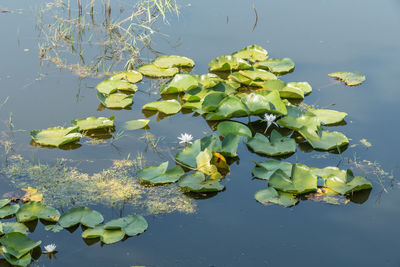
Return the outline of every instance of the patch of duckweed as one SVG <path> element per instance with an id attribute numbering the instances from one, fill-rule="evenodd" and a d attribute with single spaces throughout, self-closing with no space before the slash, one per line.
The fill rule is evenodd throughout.
<path id="1" fill-rule="evenodd" d="M 17 188 L 21 188 L 30 186 L 35 188 L 44 195 L 43 203 L 57 207 L 72 205 L 84 205 L 103 204 L 109 206 L 113 206 L 123 203 L 133 205 L 134 208 L 142 213 L 169 213 L 173 212 L 192 213 L 196 212 L 196 204 L 194 200 L 184 195 L 177 185 L 169 185 L 161 187 L 148 187 L 140 183 L 135 174 L 137 170 L 142 168 L 144 164 L 143 158 L 119 160 L 113 160 L 110 167 L 99 172 L 91 174 L 80 171 L 77 167 L 67 165 L 67 160 L 63 159 L 59 160 L 54 165 L 44 164 L 36 164 L 22 158 L 20 155 L 10 157 L 8 166 L 1 169 L 0 173 L 8 177 Z"/>

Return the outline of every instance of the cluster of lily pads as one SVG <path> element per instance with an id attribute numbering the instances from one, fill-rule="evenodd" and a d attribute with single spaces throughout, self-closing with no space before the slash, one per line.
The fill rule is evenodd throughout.
<path id="1" fill-rule="evenodd" d="M 25 203 L 21 206 L 17 203 L 12 204 L 9 199 L 2 199 L 0 202 L 0 219 L 9 219 L 15 216 L 16 222 L 0 222 L 0 243 L 1 245 L 0 252 L 10 264 L 18 266 L 26 266 L 30 264 L 32 260 L 39 258 L 42 253 L 40 247 L 41 241 L 36 242 L 28 237 L 29 232 L 33 232 L 39 219 L 45 225 L 45 229 L 55 232 L 58 232 L 64 229 L 74 230 L 81 224 L 83 229 L 82 236 L 86 242 L 94 243 L 100 240 L 105 244 L 109 244 L 121 241 L 125 238 L 137 235 L 144 232 L 148 226 L 147 221 L 140 215 L 134 214 L 124 217 L 108 221 L 107 223 L 103 223 L 104 219 L 100 213 L 87 207 L 75 207 L 62 214 L 58 210 L 39 201 L 30 201 Z"/>

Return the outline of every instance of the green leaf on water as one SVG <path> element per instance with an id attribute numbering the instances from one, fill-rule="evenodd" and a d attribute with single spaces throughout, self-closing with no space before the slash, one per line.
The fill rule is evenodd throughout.
<path id="1" fill-rule="evenodd" d="M 58 147 L 66 144 L 75 142 L 80 140 L 82 136 L 79 132 L 78 134 L 79 127 L 75 126 L 76 127 L 70 127 L 66 128 L 62 127 L 55 127 L 42 130 L 31 130 L 30 134 L 33 140 L 37 143 L 41 145 Z"/>
<path id="2" fill-rule="evenodd" d="M 227 96 L 219 103 L 217 109 L 212 113 L 207 114 L 206 116 L 206 120 L 221 120 L 228 119 L 232 117 L 237 117 L 246 116 L 247 112 L 246 108 L 242 102 L 238 97 L 234 96 Z"/>
<path id="3" fill-rule="evenodd" d="M 224 80 L 215 74 L 211 73 L 207 73 L 199 76 L 195 75 L 192 76 L 196 77 L 199 83 L 200 84 L 201 84 L 203 88 L 211 88 L 224 81 Z"/>
<path id="4" fill-rule="evenodd" d="M 210 179 L 206 179 L 206 176 L 201 172 L 193 172 L 189 174 L 182 177 L 178 184 L 179 186 L 180 187 L 186 190 L 193 192 L 215 192 L 222 191 L 225 187 L 221 184 L 220 184 L 218 179 L 214 180 Z"/>
<path id="5" fill-rule="evenodd" d="M 99 224 L 103 222 L 104 219 L 102 215 L 98 212 L 87 207 L 77 207 L 69 210 L 61 215 L 58 222 L 63 228 L 68 228 L 75 225 L 80 223 L 88 227 L 92 228 Z"/>
<path id="6" fill-rule="evenodd" d="M 272 58 L 264 61 L 258 62 L 254 64 L 254 67 L 257 68 L 268 70 L 273 73 L 281 75 L 292 72 L 294 70 L 295 66 L 294 62 L 289 58 L 274 59 Z"/>
<path id="7" fill-rule="evenodd" d="M 173 99 L 172 100 L 158 101 L 148 103 L 143 106 L 142 109 L 147 110 L 152 110 L 161 112 L 169 115 L 170 114 L 174 114 L 178 113 L 181 109 L 181 105 L 180 104 L 177 100 Z"/>
<path id="8" fill-rule="evenodd" d="M 255 70 L 242 70 L 232 73 L 229 77 L 229 79 L 233 80 L 245 85 L 252 86 L 260 86 L 261 83 L 265 81 L 272 80 L 276 80 L 277 78 L 273 73 L 263 70 L 253 69 Z"/>
<path id="9" fill-rule="evenodd" d="M 99 83 L 96 87 L 98 92 L 107 95 L 113 94 L 119 90 L 132 92 L 136 92 L 138 88 L 137 87 L 136 85 L 129 82 L 125 80 L 115 79 L 107 79 Z"/>
<path id="10" fill-rule="evenodd" d="M 79 118 L 71 121 L 72 126 L 78 126 L 80 131 L 96 130 L 97 129 L 111 128 L 114 127 L 114 122 L 112 121 L 116 118 L 113 116 L 108 118 L 102 117 L 97 117 Z"/>
<path id="11" fill-rule="evenodd" d="M 38 219 L 42 219 L 51 222 L 57 222 L 60 217 L 60 215 L 59 211 L 52 207 L 46 205 L 40 202 L 35 202 L 34 201 L 23 204 L 16 214 L 17 221 L 20 222 L 27 222 Z"/>
<path id="12" fill-rule="evenodd" d="M 0 239 L 0 243 L 4 246 L 8 254 L 10 254 L 16 258 L 19 259 L 29 252 L 30 251 L 41 244 L 41 241 L 36 242 L 29 238 L 23 234 L 18 232 L 12 232 L 7 234 L 6 234 Z"/>
<path id="13" fill-rule="evenodd" d="M 331 78 L 332 77 L 339 79 L 343 81 L 348 85 L 350 86 L 354 86 L 362 84 L 366 79 L 365 75 L 364 75 L 359 72 L 337 72 L 328 74 Z"/>
<path id="14" fill-rule="evenodd" d="M 244 124 L 238 122 L 230 121 L 223 121 L 218 124 L 217 129 L 220 134 L 225 137 L 229 134 L 232 134 L 241 136 L 245 136 L 249 138 L 250 138 L 252 137 L 252 133 L 248 127 Z"/>
<path id="15" fill-rule="evenodd" d="M 134 130 L 143 128 L 147 126 L 150 121 L 151 120 L 145 119 L 137 119 L 139 120 L 134 120 L 128 121 L 122 124 L 122 129 L 127 130 Z"/>
<path id="16" fill-rule="evenodd" d="M 254 196 L 257 201 L 265 205 L 270 204 L 270 203 L 280 205 L 285 207 L 289 207 L 293 206 L 297 204 L 298 200 L 294 194 L 286 193 L 277 191 L 272 187 L 268 187 L 268 188 L 260 190 Z"/>
<path id="17" fill-rule="evenodd" d="M 22 234 L 27 235 L 29 231 L 28 227 L 23 224 L 24 223 L 14 222 L 3 222 L 5 223 L 0 223 L 2 229 L 0 232 L 0 234 L 5 234 L 13 232 L 18 232 Z"/>
<path id="18" fill-rule="evenodd" d="M 238 51 L 233 53 L 232 56 L 238 58 L 246 60 L 248 60 L 251 62 L 262 61 L 267 59 L 268 57 L 268 51 L 263 48 L 257 45 L 252 45 L 244 48 Z"/>
<path id="19" fill-rule="evenodd" d="M 0 202 L 0 208 L 1 208 L 7 205 L 11 202 L 10 199 L 1 199 Z"/>
<path id="20" fill-rule="evenodd" d="M 258 133 L 251 139 L 246 143 L 254 152 L 265 155 L 270 156 L 281 156 L 294 153 L 296 150 L 296 143 L 294 139 L 282 136 L 277 130 L 273 130 L 269 139 L 262 134 Z"/>
<path id="21" fill-rule="evenodd" d="M 104 229 L 109 230 L 115 230 L 120 229 L 125 232 L 126 235 L 130 236 L 134 236 L 142 233 L 148 228 L 148 224 L 144 217 L 140 215 L 134 214 L 132 215 L 112 220 L 108 222 L 104 225 Z"/>
<path id="22" fill-rule="evenodd" d="M 183 176 L 184 174 L 183 168 L 179 166 L 175 166 L 167 170 L 168 166 L 168 161 L 162 163 L 158 166 L 152 166 L 145 168 L 138 172 L 137 177 L 142 181 L 152 184 L 156 185 L 169 183 L 173 183 L 179 180 L 179 178 Z"/>
<path id="23" fill-rule="evenodd" d="M 146 64 L 141 66 L 136 70 L 145 76 L 155 78 L 167 78 L 172 77 L 178 73 L 179 71 L 179 69 L 175 67 L 169 68 L 161 68 L 158 66 L 154 64 Z"/>
<path id="24" fill-rule="evenodd" d="M 219 56 L 221 57 L 214 58 L 209 64 L 209 71 L 213 72 L 220 71 L 229 71 L 234 70 L 232 71 L 241 70 L 245 70 L 251 68 L 251 67 L 252 66 L 242 59 L 236 57 L 230 56 Z"/>
<path id="25" fill-rule="evenodd" d="M 183 92 L 189 90 L 198 86 L 198 82 L 197 78 L 192 76 L 193 75 L 185 74 L 177 74 L 171 81 L 170 83 L 165 86 L 161 88 L 161 94 L 171 94 Z"/>
<path id="26" fill-rule="evenodd" d="M 267 160 L 269 161 L 259 162 L 255 162 L 256 166 L 256 167 L 253 168 L 252 172 L 254 176 L 260 179 L 267 180 L 276 172 L 274 171 L 280 170 L 284 172 L 287 176 L 290 176 L 292 171 L 292 164 L 288 162 L 275 160 Z"/>
<path id="27" fill-rule="evenodd" d="M 45 228 L 46 231 L 51 231 L 55 233 L 59 232 L 64 229 L 64 228 L 57 224 L 49 224 L 51 225 L 46 225 Z"/>
<path id="28" fill-rule="evenodd" d="M 336 110 L 322 109 L 314 109 L 312 108 L 308 110 L 317 116 L 319 121 L 323 123 L 323 125 L 328 126 L 337 124 L 343 121 L 348 114 L 344 112 L 334 111 Z"/>
<path id="29" fill-rule="evenodd" d="M 174 67 L 182 68 L 183 67 L 189 68 L 193 68 L 195 64 L 195 62 L 191 59 L 186 57 L 173 55 L 169 55 L 167 56 L 161 56 L 157 58 L 153 61 L 153 64 L 161 68 L 166 69 Z"/>
<path id="30" fill-rule="evenodd" d="M 125 232 L 119 229 L 115 229 L 109 230 L 104 229 L 104 225 L 98 225 L 93 228 L 86 229 L 86 230 L 82 232 L 82 238 L 87 239 L 100 238 L 101 242 L 105 243 L 106 244 L 110 244 L 118 242 L 122 240 L 125 236 Z"/>
<path id="31" fill-rule="evenodd" d="M 372 185 L 369 181 L 362 177 L 358 176 L 353 176 L 353 174 L 349 169 L 346 174 L 346 177 L 340 176 L 335 176 L 333 175 L 325 179 L 325 186 L 333 190 L 334 191 L 344 195 L 346 195 L 356 191 L 364 190 L 373 188 L 372 187 Z"/>
<path id="32" fill-rule="evenodd" d="M 16 214 L 19 209 L 19 205 L 17 204 L 13 205 L 9 205 L 7 204 L 1 208 L 0 209 L 0 219 L 2 219 L 9 216 Z"/>
<path id="33" fill-rule="evenodd" d="M 132 70 L 128 71 L 125 71 L 114 74 L 110 77 L 110 80 L 125 80 L 131 83 L 135 83 L 140 82 L 143 78 L 142 74 L 136 71 Z"/>
<path id="34" fill-rule="evenodd" d="M 133 104 L 132 95 L 129 95 L 121 93 L 114 93 L 110 95 L 105 95 L 101 93 L 97 92 L 97 96 L 100 101 L 106 108 L 115 109 L 123 109 Z"/>
<path id="35" fill-rule="evenodd" d="M 252 93 L 248 94 L 241 95 L 241 100 L 246 106 L 250 115 L 258 115 L 263 114 L 266 112 L 278 115 L 287 115 L 287 109 L 284 103 L 281 99 L 279 93 L 276 91 L 267 92 L 267 91 L 262 90 L 260 91 L 256 91 Z"/>
<path id="36" fill-rule="evenodd" d="M 31 254 L 29 253 L 27 253 L 19 258 L 17 258 L 10 254 L 6 252 L 5 251 L 3 255 L 7 262 L 8 262 L 14 266 L 23 266 L 23 267 L 27 266 L 31 263 L 32 259 Z M 6 251 L 7 251 L 5 248 L 3 249 Z"/>

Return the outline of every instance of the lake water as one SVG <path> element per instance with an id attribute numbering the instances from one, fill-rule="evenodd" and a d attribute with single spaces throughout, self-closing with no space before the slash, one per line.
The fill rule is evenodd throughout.
<path id="1" fill-rule="evenodd" d="M 398 63 L 400 59 L 400 1 L 393 0 L 375 1 L 370 0 L 334 1 L 318 0 L 301 1 L 289 0 L 277 1 L 204 0 L 191 2 L 181 1 L 180 17 L 171 14 L 167 15 L 169 25 L 158 20 L 157 27 L 160 32 L 152 35 L 152 49 L 165 54 L 176 54 L 192 58 L 197 64 L 191 73 L 202 74 L 207 72 L 209 61 L 217 56 L 229 54 L 248 45 L 257 44 L 267 49 L 272 57 L 290 57 L 296 64 L 295 72 L 281 77 L 285 81 L 308 81 L 313 87 L 313 93 L 305 99 L 305 103 L 347 112 L 347 125 L 333 128 L 344 133 L 356 147 L 350 147 L 340 155 L 322 152 L 303 152 L 299 150 L 287 160 L 315 167 L 336 166 L 353 169 L 355 174 L 364 176 L 372 182 L 373 190 L 365 202 L 337 206 L 309 201 L 302 201 L 293 208 L 260 205 L 254 198 L 254 193 L 266 186 L 265 181 L 253 179 L 251 172 L 255 162 L 267 159 L 249 152 L 243 143 L 239 148 L 240 161 L 231 165 L 231 174 L 223 181 L 227 189 L 210 198 L 194 200 L 196 213 L 175 212 L 162 214 L 144 214 L 150 226 L 145 233 L 115 244 L 101 246 L 99 242 L 90 246 L 82 240 L 80 228 L 72 233 L 65 230 L 58 233 L 44 231 L 40 222 L 30 237 L 35 240 L 42 240 L 42 244 L 56 243 L 59 251 L 54 260 L 42 255 L 32 266 L 232 266 L 399 266 L 400 228 L 400 194 L 397 177 L 399 173 L 399 150 L 400 79 Z M 143 136 L 144 130 L 126 132 L 123 136 L 97 144 L 82 141 L 82 146 L 74 150 L 46 149 L 30 145 L 30 130 L 68 124 L 72 119 L 93 116 L 116 116 L 116 127 L 129 120 L 144 118 L 141 108 L 144 103 L 157 99 L 159 95 L 146 93 L 151 85 L 149 81 L 140 84 L 131 110 L 99 110 L 95 87 L 103 78 L 81 77 L 67 69 L 57 68 L 53 62 L 40 60 L 38 44 L 44 44 L 46 38 L 40 31 L 39 14 L 47 1 L 20 1 L 2 0 L 0 10 L 7 9 L 16 13 L 0 13 L 1 56 L 0 73 L 0 122 L 0 138 L 12 141 L 14 152 L 27 160 L 52 166 L 61 158 L 67 159 L 82 172 L 92 174 L 110 167 L 113 161 L 143 154 L 147 166 L 171 159 L 171 154 L 178 145 L 176 136 L 186 131 L 199 139 L 213 132 L 203 117 L 190 114 L 175 115 L 159 121 L 153 115 L 148 132 L 159 138 L 158 152 L 148 147 Z M 360 86 L 348 87 L 326 75 L 337 71 L 359 71 L 366 75 L 366 81 Z M 100 210 L 107 220 L 136 211 L 130 204 L 113 207 L 97 204 L 90 207 Z M 91 57 L 101 56 L 101 45 L 95 44 L 91 47 L 86 45 L 82 53 Z M 1 194 L 18 189 L 6 175 L 1 180 Z M 147 61 L 157 57 L 148 49 L 142 49 L 141 59 Z M 115 6 L 129 7 L 129 2 L 115 1 Z M 125 62 L 119 62 L 111 70 L 122 70 Z M 365 138 L 373 145 L 368 148 L 359 142 Z M 348 160 L 355 158 L 362 165 L 358 168 Z M 70 64 L 79 63 L 74 56 L 67 56 Z M 98 11 L 95 16 L 99 28 L 102 14 Z M 389 175 L 377 175 L 378 167 L 386 171 Z M 77 10 L 73 5 L 72 16 L 76 16 Z M 49 14 L 46 23 L 52 23 Z M 13 128 L 9 128 L 11 115 Z M 87 29 L 86 38 L 92 33 Z M 111 12 L 120 12 L 118 7 Z"/>

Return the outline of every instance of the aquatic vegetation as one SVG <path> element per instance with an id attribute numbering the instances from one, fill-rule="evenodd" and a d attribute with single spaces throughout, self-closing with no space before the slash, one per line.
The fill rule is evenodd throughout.
<path id="1" fill-rule="evenodd" d="M 191 134 L 185 133 L 177 137 L 180 141 L 179 144 L 185 144 L 183 145 L 192 144 L 193 136 Z"/>
<path id="2" fill-rule="evenodd" d="M 71 121 L 72 126 L 77 126 L 79 127 L 79 131 L 87 131 L 101 129 L 110 128 L 114 127 L 114 122 L 115 116 L 113 116 L 108 118 L 102 117 L 89 117 L 84 119 L 82 118 L 76 119 Z"/>
<path id="3" fill-rule="evenodd" d="M 135 130 L 143 128 L 147 126 L 150 121 L 151 120 L 143 119 L 137 119 L 139 120 L 134 120 L 128 121 L 124 123 L 123 122 L 122 129 L 127 130 Z"/>
<path id="4" fill-rule="evenodd" d="M 289 58 L 286 58 L 276 59 L 271 58 L 264 61 L 258 62 L 254 65 L 255 68 L 264 69 L 269 71 L 275 74 L 281 75 L 289 73 L 293 71 L 295 67 L 295 65 L 293 61 Z"/>
<path id="5" fill-rule="evenodd" d="M 161 56 L 157 58 L 153 61 L 153 64 L 161 68 L 167 69 L 170 68 L 174 67 L 183 68 L 193 68 L 195 64 L 193 60 L 189 58 L 181 56 L 171 55 L 169 56 Z"/>
<path id="6" fill-rule="evenodd" d="M 176 74 L 179 73 L 179 69 L 175 67 L 169 68 L 162 68 L 154 64 L 146 64 L 138 67 L 136 70 L 145 76 L 155 78 L 165 78 L 172 77 Z"/>
<path id="7" fill-rule="evenodd" d="M 140 179 L 144 182 L 152 184 L 160 184 L 173 183 L 179 180 L 179 178 L 183 176 L 185 173 L 181 167 L 179 166 L 175 166 L 167 170 L 169 162 L 167 161 L 157 166 L 153 166 L 147 167 L 138 172 L 137 176 Z"/>
<path id="8" fill-rule="evenodd" d="M 272 156 L 281 156 L 294 153 L 296 150 L 296 143 L 294 139 L 282 136 L 277 130 L 273 130 L 271 134 L 270 138 L 267 137 L 260 133 L 256 133 L 255 136 L 248 141 L 247 144 L 254 152 L 265 155 Z"/>
<path id="9" fill-rule="evenodd" d="M 347 85 L 352 86 L 361 85 L 359 84 L 363 83 L 366 79 L 365 75 L 364 75 L 359 72 L 337 72 L 328 74 L 330 76 L 338 79 L 344 81 Z"/>
<path id="10" fill-rule="evenodd" d="M 31 136 L 34 141 L 38 144 L 48 146 L 52 146 L 57 147 L 78 141 L 82 138 L 82 134 L 78 133 L 79 127 L 75 126 L 73 127 L 64 128 L 62 127 L 56 127 L 50 128 L 43 130 L 35 130 L 31 131 Z"/>
<path id="11" fill-rule="evenodd" d="M 161 101 L 156 101 L 145 104 L 142 108 L 143 110 L 156 111 L 169 115 L 178 113 L 181 109 L 181 105 L 180 104 L 177 100 L 173 99 L 169 100 Z"/>

